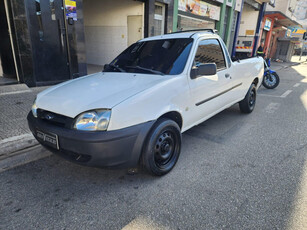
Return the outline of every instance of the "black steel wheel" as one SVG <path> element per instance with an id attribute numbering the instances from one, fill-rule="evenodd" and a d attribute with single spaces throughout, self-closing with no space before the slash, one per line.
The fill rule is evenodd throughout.
<path id="1" fill-rule="evenodd" d="M 172 170 L 176 163 L 179 157 L 181 149 L 181 134 L 180 129 L 177 123 L 172 120 L 168 119 L 159 119 L 152 128 L 148 136 L 143 148 L 142 158 L 142 162 L 145 167 L 150 173 L 154 175 L 161 176 L 166 174 Z"/>
<path id="2" fill-rule="evenodd" d="M 256 94 L 257 96 L 256 88 L 255 84 L 252 84 L 249 89 L 245 97 L 242 101 L 239 102 L 239 106 L 242 113 L 251 113 L 254 109 L 256 102 Z"/>
<path id="3" fill-rule="evenodd" d="M 262 83 L 265 88 L 269 89 L 273 89 L 277 87 L 279 85 L 280 79 L 277 73 L 276 72 L 272 73 L 269 72 L 265 74 L 263 78 L 263 82 Z"/>

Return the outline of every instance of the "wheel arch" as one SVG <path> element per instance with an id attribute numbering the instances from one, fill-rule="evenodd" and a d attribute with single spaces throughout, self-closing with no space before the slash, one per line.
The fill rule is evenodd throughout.
<path id="1" fill-rule="evenodd" d="M 171 111 L 166 113 L 165 113 L 158 118 L 157 120 L 163 118 L 167 118 L 172 120 L 176 122 L 180 128 L 181 131 L 183 125 L 183 121 L 182 117 L 180 113 L 176 111 Z"/>
<path id="2" fill-rule="evenodd" d="M 258 87 L 259 79 L 257 76 L 253 81 L 253 82 L 251 83 L 256 85 L 256 87 Z"/>

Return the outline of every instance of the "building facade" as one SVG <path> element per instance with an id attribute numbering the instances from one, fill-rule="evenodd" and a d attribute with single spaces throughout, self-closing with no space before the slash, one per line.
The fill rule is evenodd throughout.
<path id="1" fill-rule="evenodd" d="M 173 31 L 197 30 L 198 29 L 216 29 L 221 37 L 224 41 L 230 51 L 232 50 L 232 46 L 235 32 L 237 17 L 238 13 L 241 9 L 241 4 L 242 0 L 175 0 L 174 5 L 174 14 Z"/>
<path id="2" fill-rule="evenodd" d="M 260 35 L 262 39 L 258 42 L 264 42 L 264 50 L 267 57 L 270 58 L 277 59 L 285 61 L 290 61 L 293 54 L 294 54 L 294 47 L 300 43 L 300 36 L 297 36 L 300 30 L 301 26 L 298 22 L 294 14 L 295 9 L 298 2 L 297 0 L 275 0 L 274 6 L 268 5 L 265 12 L 265 15 L 262 22 L 261 31 Z M 302 31 L 301 36 L 302 38 L 303 33 Z"/>
<path id="3" fill-rule="evenodd" d="M 106 0 L 52 0 L 46 1 L 34 0 L 5 0 L 0 3 L 0 16 L 1 30 L 0 39 L 1 65 L 0 80 L 8 78 L 15 82 L 25 83 L 29 86 L 49 85 L 86 75 L 92 71 L 101 71 L 103 65 L 110 62 L 122 51 L 134 42 L 142 38 L 166 33 L 173 30 L 174 0 L 120 0 L 116 1 Z"/>

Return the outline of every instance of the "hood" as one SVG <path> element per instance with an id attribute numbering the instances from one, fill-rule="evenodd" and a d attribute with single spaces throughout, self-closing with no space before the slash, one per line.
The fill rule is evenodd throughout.
<path id="1" fill-rule="evenodd" d="M 166 76 L 147 74 L 123 73 L 97 73 L 69 81 L 63 83 L 52 87 L 38 94 L 36 101 L 36 104 L 38 108 L 46 110 L 73 118 L 79 114 L 85 111 L 102 108 L 110 109 L 132 96 L 149 88 L 167 79 Z"/>

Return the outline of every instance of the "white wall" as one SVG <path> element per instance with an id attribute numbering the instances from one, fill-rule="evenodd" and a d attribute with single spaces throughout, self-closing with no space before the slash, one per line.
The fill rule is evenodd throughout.
<path id="1" fill-rule="evenodd" d="M 293 11 L 296 7 L 298 1 L 296 0 L 275 0 L 275 7 L 273 7 L 268 4 L 267 5 L 266 11 L 279 11 L 285 14 L 290 18 L 292 18 L 293 14 L 293 13 L 289 11 L 289 7 L 293 9 Z"/>
<path id="2" fill-rule="evenodd" d="M 259 11 L 254 10 L 254 9 L 247 4 L 245 3 L 243 7 L 243 9 L 241 17 L 240 27 L 239 32 L 239 36 L 245 36 L 246 32 L 246 30 L 254 30 L 255 33 L 256 28 Z"/>
<path id="3" fill-rule="evenodd" d="M 127 47 L 127 16 L 132 15 L 144 15 L 144 7 L 142 2 L 130 0 L 84 0 L 83 3 L 84 21 L 87 62 L 88 64 L 103 65 L 111 61 Z"/>

